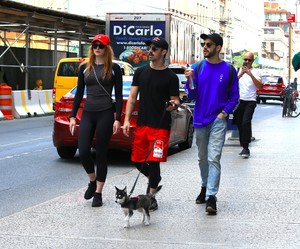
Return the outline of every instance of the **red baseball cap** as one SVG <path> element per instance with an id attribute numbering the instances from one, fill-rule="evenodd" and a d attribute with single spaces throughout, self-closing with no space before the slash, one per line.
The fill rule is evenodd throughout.
<path id="1" fill-rule="evenodd" d="M 107 35 L 101 34 L 97 34 L 93 39 L 91 43 L 93 43 L 97 41 L 106 46 L 106 45 L 110 45 L 110 39 Z"/>

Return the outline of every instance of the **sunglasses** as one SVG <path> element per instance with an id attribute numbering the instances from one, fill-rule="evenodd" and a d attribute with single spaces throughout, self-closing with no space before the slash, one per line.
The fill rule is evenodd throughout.
<path id="1" fill-rule="evenodd" d="M 244 58 L 244 61 L 248 61 L 251 62 L 252 60 L 253 59 Z"/>
<path id="2" fill-rule="evenodd" d="M 158 50 L 159 48 L 155 46 L 150 46 L 148 49 L 148 51 L 153 51 L 154 52 Z"/>
<path id="3" fill-rule="evenodd" d="M 105 47 L 105 45 L 101 44 L 92 44 L 92 48 L 95 49 L 99 48 L 100 49 L 104 49 Z"/>
<path id="4" fill-rule="evenodd" d="M 205 42 L 201 43 L 201 45 L 202 47 L 207 46 L 209 48 L 213 45 L 217 45 L 214 43 L 203 43 Z"/>

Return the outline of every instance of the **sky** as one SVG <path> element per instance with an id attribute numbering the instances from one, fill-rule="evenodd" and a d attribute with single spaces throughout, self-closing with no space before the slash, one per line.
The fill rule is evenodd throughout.
<path id="1" fill-rule="evenodd" d="M 157 12 L 165 12 L 167 9 L 167 1 L 157 0 L 146 1 L 144 0 L 126 0 L 126 4 L 124 4 L 124 0 L 86 0 L 86 4 L 83 9 L 82 4 L 78 4 L 78 0 L 69 0 L 69 12 L 76 14 L 82 14 L 83 10 L 87 16 L 105 19 L 105 13 L 122 12 Z M 105 9 L 101 8 L 104 4 Z"/>

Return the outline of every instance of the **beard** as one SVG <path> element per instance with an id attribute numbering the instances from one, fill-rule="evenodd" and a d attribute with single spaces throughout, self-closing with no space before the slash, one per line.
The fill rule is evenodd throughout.
<path id="1" fill-rule="evenodd" d="M 216 55 L 216 49 L 209 51 L 208 54 L 204 55 L 204 58 L 210 58 Z"/>

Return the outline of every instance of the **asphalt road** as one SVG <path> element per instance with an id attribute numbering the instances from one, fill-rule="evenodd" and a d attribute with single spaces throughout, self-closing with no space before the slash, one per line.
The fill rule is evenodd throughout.
<path id="1" fill-rule="evenodd" d="M 85 172 L 80 163 L 79 159 L 78 152 L 73 160 L 64 160 L 60 159 L 52 143 L 52 134 L 53 116 L 44 116 L 24 119 L 6 120 L 0 121 L 0 218 L 6 216 L 64 194 L 87 186 L 88 180 Z M 134 169 L 130 162 L 130 154 L 118 151 L 111 151 L 108 156 L 109 160 L 108 178 L 118 174 L 123 174 Z"/>

